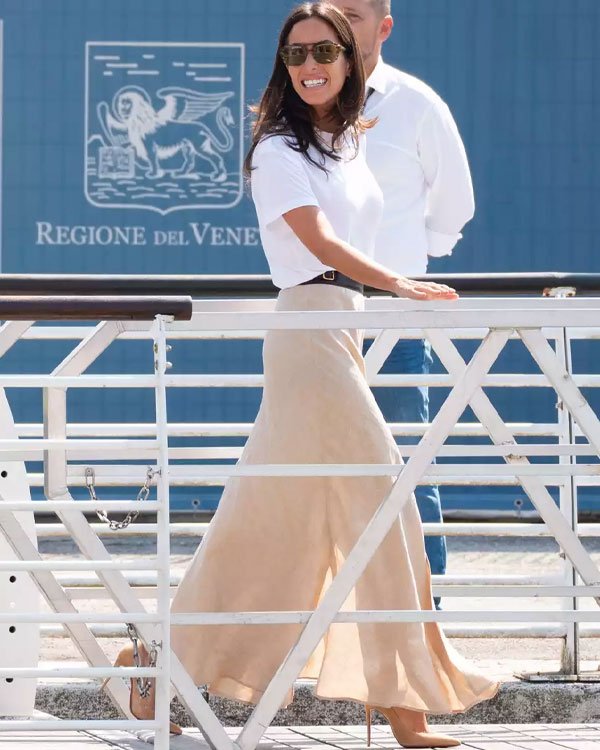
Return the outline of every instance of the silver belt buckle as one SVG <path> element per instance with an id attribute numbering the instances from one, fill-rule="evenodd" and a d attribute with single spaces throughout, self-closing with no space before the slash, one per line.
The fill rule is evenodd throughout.
<path id="1" fill-rule="evenodd" d="M 328 281 L 334 281 L 335 279 L 335 271 L 331 270 L 327 271 L 322 274 L 323 279 L 327 280 Z M 330 274 L 332 275 L 327 275 Z"/>

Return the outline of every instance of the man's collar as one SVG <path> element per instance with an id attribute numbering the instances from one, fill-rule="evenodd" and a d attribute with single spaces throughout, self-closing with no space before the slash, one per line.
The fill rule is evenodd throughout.
<path id="1" fill-rule="evenodd" d="M 367 80 L 366 86 L 374 89 L 378 93 L 385 94 L 388 86 L 388 77 L 382 57 L 380 56 L 376 65 L 373 71 Z"/>

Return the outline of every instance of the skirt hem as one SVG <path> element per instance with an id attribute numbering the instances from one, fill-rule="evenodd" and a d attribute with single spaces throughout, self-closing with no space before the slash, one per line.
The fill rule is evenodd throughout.
<path id="1" fill-rule="evenodd" d="M 478 703 L 492 699 L 498 694 L 502 683 L 498 681 L 493 683 L 485 690 L 474 696 L 470 702 L 459 708 L 425 708 L 418 706 L 401 703 L 388 704 L 384 701 L 376 702 L 369 699 L 363 695 L 359 697 L 347 695 L 325 695 L 319 692 L 318 684 L 314 695 L 321 700 L 335 701 L 346 700 L 365 705 L 388 707 L 397 707 L 429 714 L 456 714 L 463 713 Z M 207 686 L 209 694 L 228 699 L 232 699 L 247 705 L 256 705 L 265 693 L 229 677 L 217 679 Z M 293 688 L 280 708 L 285 709 L 292 703 L 294 696 Z"/>

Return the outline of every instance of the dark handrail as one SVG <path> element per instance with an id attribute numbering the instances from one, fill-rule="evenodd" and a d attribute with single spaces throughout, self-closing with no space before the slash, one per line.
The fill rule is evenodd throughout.
<path id="1" fill-rule="evenodd" d="M 67 320 L 76 321 L 99 320 L 152 320 L 157 315 L 171 316 L 177 320 L 190 320 L 192 315 L 192 299 L 188 296 L 106 296 L 99 297 L 81 296 L 0 296 L 0 320 Z"/>
<path id="2" fill-rule="evenodd" d="M 269 275 L 148 275 L 28 274 L 0 274 L 0 294 L 26 295 L 35 294 L 65 294 L 81 296 L 94 295 L 190 295 L 194 297 L 272 297 L 278 292 Z M 432 274 L 415 278 L 449 284 L 463 295 L 502 296 L 525 295 L 541 296 L 547 289 L 561 287 L 573 287 L 577 294 L 600 295 L 600 274 L 593 273 L 541 272 L 537 273 Z M 384 294 L 378 290 L 367 288 L 367 295 Z"/>

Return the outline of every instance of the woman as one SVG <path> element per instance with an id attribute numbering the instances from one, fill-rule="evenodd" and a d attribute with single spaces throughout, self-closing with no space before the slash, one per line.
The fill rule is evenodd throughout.
<path id="1" fill-rule="evenodd" d="M 369 259 L 383 201 L 364 159 L 364 131 L 375 123 L 361 119 L 365 75 L 352 31 L 344 16 L 329 4 L 305 4 L 292 11 L 282 27 L 273 73 L 258 108 L 252 143 L 246 162 L 263 244 L 275 284 L 280 288 L 276 310 L 363 310 L 363 283 L 412 299 L 453 299 L 457 294 L 446 286 L 408 281 Z M 174 597 L 172 612 L 291 610 L 312 610 L 393 483 L 392 477 L 234 477 L 228 481 L 216 514 Z M 359 330 L 269 331 L 264 342 L 264 393 L 259 413 L 239 463 L 252 464 L 289 463 L 402 463 L 398 449 L 366 382 Z M 450 647 L 436 623 L 333 624 L 303 673 L 318 678 L 316 694 L 324 698 L 350 698 L 379 711 L 388 719 L 399 743 L 407 747 L 448 747 L 460 744 L 456 739 L 427 732 L 426 712 L 455 712 L 495 695 L 498 685 L 475 671 Z M 173 626 L 172 647 L 194 680 L 214 694 L 255 704 L 301 631 L 298 625 L 232 626 Z M 350 609 L 432 609 L 431 582 L 418 510 L 412 496 L 346 602 Z"/>

